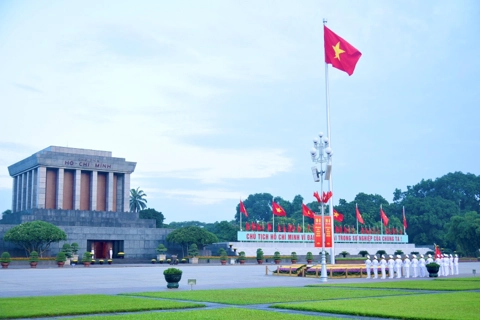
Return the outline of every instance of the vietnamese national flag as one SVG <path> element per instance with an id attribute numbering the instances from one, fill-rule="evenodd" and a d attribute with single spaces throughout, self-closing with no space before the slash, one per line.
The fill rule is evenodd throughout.
<path id="1" fill-rule="evenodd" d="M 240 212 L 243 213 L 248 219 L 248 214 L 246 209 L 242 201 L 240 199 Z"/>
<path id="2" fill-rule="evenodd" d="M 272 226 L 270 222 L 268 222 L 267 225 L 267 231 L 270 232 L 272 231 Z"/>
<path id="3" fill-rule="evenodd" d="M 404 232 L 407 228 L 407 222 L 405 214 L 405 210 L 403 206 L 403 218 Z"/>
<path id="4" fill-rule="evenodd" d="M 308 217 L 313 219 L 314 218 L 314 214 L 306 205 L 302 203 L 302 211 L 304 216 Z"/>
<path id="5" fill-rule="evenodd" d="M 435 245 L 435 257 L 438 258 L 442 258 L 442 254 L 439 247 L 437 246 L 439 245 Z"/>
<path id="6" fill-rule="evenodd" d="M 355 48 L 342 38 L 340 37 L 325 26 L 324 27 L 324 36 L 325 58 L 325 62 L 332 65 L 333 67 L 346 72 L 350 77 L 353 73 L 356 65 L 362 54 Z"/>
<path id="7" fill-rule="evenodd" d="M 297 232 L 301 232 L 302 230 L 300 225 L 298 224 L 297 228 Z"/>
<path id="8" fill-rule="evenodd" d="M 364 224 L 364 221 L 358 208 L 358 206 L 356 206 L 356 217 L 359 223 Z"/>
<path id="9" fill-rule="evenodd" d="M 246 224 L 246 231 L 250 231 L 250 225 L 247 221 Z"/>
<path id="10" fill-rule="evenodd" d="M 281 216 L 286 216 L 286 213 L 284 209 L 278 204 L 274 202 L 272 202 L 272 210 L 274 215 Z"/>
<path id="11" fill-rule="evenodd" d="M 384 226 L 387 226 L 389 221 L 388 217 L 387 217 L 382 208 L 381 206 L 380 211 L 380 215 L 383 222 Z"/>
<path id="12" fill-rule="evenodd" d="M 333 209 L 333 216 L 335 221 L 342 222 L 344 218 L 344 215 L 340 213 L 335 209 Z"/>

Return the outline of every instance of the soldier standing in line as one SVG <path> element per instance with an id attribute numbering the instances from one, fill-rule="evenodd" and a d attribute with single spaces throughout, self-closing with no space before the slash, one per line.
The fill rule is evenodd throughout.
<path id="1" fill-rule="evenodd" d="M 449 271 L 451 275 L 454 275 L 454 259 L 452 254 L 450 254 L 449 257 Z"/>
<path id="2" fill-rule="evenodd" d="M 426 275 L 425 269 L 426 270 L 424 255 L 422 254 L 420 255 L 419 264 L 419 269 L 420 277 L 424 278 Z"/>
<path id="3" fill-rule="evenodd" d="M 406 253 L 403 263 L 405 270 L 405 278 L 409 278 L 410 276 L 410 265 L 411 263 L 408 255 Z"/>
<path id="4" fill-rule="evenodd" d="M 416 255 L 414 255 L 416 254 L 412 255 L 412 261 L 411 259 L 412 264 L 413 276 L 413 278 L 416 278 L 418 275 L 418 261 Z"/>
<path id="5" fill-rule="evenodd" d="M 459 259 L 457 254 L 456 253 L 454 258 L 455 274 L 458 275 L 459 275 Z"/>
<path id="6" fill-rule="evenodd" d="M 444 276 L 449 276 L 449 259 L 447 254 L 444 254 L 443 257 L 443 268 Z"/>
<path id="7" fill-rule="evenodd" d="M 431 255 L 432 254 L 428 254 L 428 257 L 426 261 L 426 264 L 429 264 L 433 262 L 434 261 Z"/>
<path id="8" fill-rule="evenodd" d="M 441 257 L 440 256 L 436 256 L 435 261 L 435 263 L 439 264 L 440 266 L 438 274 L 439 278 L 441 276 L 443 276 L 443 262 Z"/>
<path id="9" fill-rule="evenodd" d="M 386 279 L 386 273 L 385 271 L 387 263 L 385 259 L 385 256 L 383 255 L 382 254 L 380 262 L 381 270 L 381 279 Z"/>
<path id="10" fill-rule="evenodd" d="M 395 260 L 395 264 L 397 275 L 396 279 L 397 278 L 401 278 L 402 274 L 401 270 L 402 268 L 402 263 L 401 256 L 399 255 L 397 255 L 397 259 Z"/>
<path id="11" fill-rule="evenodd" d="M 392 279 L 394 278 L 394 268 L 395 262 L 392 255 L 389 256 L 388 264 L 389 278 Z"/>
<path id="12" fill-rule="evenodd" d="M 365 278 L 370 279 L 371 277 L 371 265 L 372 263 L 369 256 L 367 254 L 367 259 L 365 260 L 366 270 L 367 277 Z"/>
<path id="13" fill-rule="evenodd" d="M 378 279 L 378 265 L 379 263 L 377 259 L 376 255 L 372 256 L 374 257 L 372 264 L 374 276 L 373 278 L 376 279 Z"/>

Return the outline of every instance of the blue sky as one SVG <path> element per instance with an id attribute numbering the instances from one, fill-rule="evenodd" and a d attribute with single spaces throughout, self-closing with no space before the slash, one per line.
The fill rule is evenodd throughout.
<path id="1" fill-rule="evenodd" d="M 312 180 L 310 151 L 313 137 L 320 131 L 326 132 L 325 99 L 325 73 L 322 19 L 328 18 L 328 27 L 363 53 L 353 76 L 329 67 L 330 85 L 334 204 L 341 198 L 351 202 L 358 192 L 379 194 L 391 202 L 395 188 L 404 189 L 425 179 L 434 179 L 454 170 L 479 174 L 480 136 L 479 130 L 480 70 L 480 3 L 475 1 L 140 1 L 6 1 L 0 2 L 0 212 L 11 207 L 11 181 L 7 166 L 51 145 L 112 151 L 114 156 L 138 162 L 130 185 L 146 191 L 149 206 L 163 212 L 166 222 L 192 220 L 210 222 L 233 219 L 239 199 L 254 193 L 267 192 L 291 201 L 298 193 L 309 202 L 314 200 L 312 193 L 321 187 Z"/>

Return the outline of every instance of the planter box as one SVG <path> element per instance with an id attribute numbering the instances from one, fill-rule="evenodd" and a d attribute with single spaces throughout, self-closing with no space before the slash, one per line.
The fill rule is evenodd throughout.
<path id="1" fill-rule="evenodd" d="M 192 257 L 194 258 L 190 258 L 190 262 L 193 264 L 198 264 L 199 259 L 197 258 L 199 257 Z"/>

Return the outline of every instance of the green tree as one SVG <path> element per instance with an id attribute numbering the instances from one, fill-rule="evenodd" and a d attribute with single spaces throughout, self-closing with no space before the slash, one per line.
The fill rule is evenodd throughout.
<path id="1" fill-rule="evenodd" d="M 163 227 L 164 215 L 160 212 L 156 211 L 155 209 L 147 208 L 148 209 L 141 210 L 139 213 L 139 218 L 144 219 L 152 219 L 156 220 L 156 228 L 161 228 Z"/>
<path id="2" fill-rule="evenodd" d="M 2 214 L 2 218 L 6 216 L 7 215 L 11 214 L 12 212 L 12 210 L 8 209 L 9 210 L 5 210 Z"/>
<path id="3" fill-rule="evenodd" d="M 166 239 L 168 242 L 177 244 L 181 246 L 183 255 L 186 248 L 187 252 L 190 245 L 195 243 L 199 248 L 203 249 L 207 245 L 218 242 L 218 238 L 212 233 L 202 228 L 197 227 L 193 226 L 176 229 L 168 235 Z"/>
<path id="4" fill-rule="evenodd" d="M 448 227 L 447 239 L 456 245 L 458 251 L 465 253 L 466 255 L 475 257 L 478 256 L 480 247 L 480 214 L 474 211 L 471 211 L 462 216 L 455 216 L 451 217 Z"/>
<path id="5" fill-rule="evenodd" d="M 144 191 L 138 188 L 136 189 L 131 189 L 130 192 L 130 211 L 133 212 L 138 212 L 146 208 L 147 204 L 147 200 L 144 198 L 147 196 L 144 192 Z"/>
<path id="6" fill-rule="evenodd" d="M 216 235 L 219 241 L 221 242 L 236 241 L 237 239 L 237 231 L 239 230 L 238 225 L 235 225 L 234 222 L 222 221 L 220 222 L 215 222 L 214 224 L 210 224 L 206 226 L 206 230 Z"/>
<path id="7" fill-rule="evenodd" d="M 37 251 L 42 256 L 45 251 L 49 248 L 52 243 L 68 240 L 65 232 L 52 224 L 42 221 L 33 221 L 31 222 L 26 222 L 12 228 L 5 233 L 4 237 L 4 241 L 11 242 L 27 251 L 27 256 L 33 251 Z"/>

